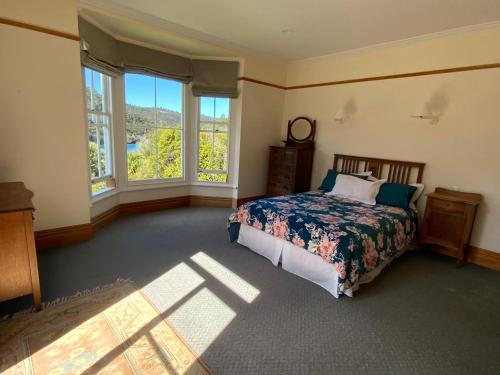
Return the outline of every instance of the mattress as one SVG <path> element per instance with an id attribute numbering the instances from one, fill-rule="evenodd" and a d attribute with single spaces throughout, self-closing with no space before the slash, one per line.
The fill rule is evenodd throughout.
<path id="1" fill-rule="evenodd" d="M 270 260 L 274 266 L 278 266 L 280 261 L 283 269 L 318 285 L 324 288 L 335 297 L 339 299 L 338 286 L 339 275 L 331 263 L 325 262 L 322 258 L 308 252 L 304 252 L 302 248 L 294 245 L 287 241 L 280 239 L 247 225 L 241 225 L 237 242 L 258 254 Z M 374 280 L 380 273 L 394 258 L 385 261 L 372 270 L 361 277 L 356 284 L 345 290 L 342 293 L 352 298 L 354 292 L 359 289 L 359 285 L 368 283 Z M 416 248 L 416 243 L 412 242 L 396 255 L 395 259 L 408 250 L 412 250 Z"/>
<path id="2" fill-rule="evenodd" d="M 399 256 L 415 238 L 417 222 L 416 215 L 412 210 L 382 205 L 369 205 L 344 198 L 326 195 L 319 191 L 263 199 L 242 205 L 229 217 L 228 228 L 231 240 L 236 240 L 269 259 L 276 265 L 281 260 L 283 268 L 325 287 L 335 296 L 343 294 L 351 295 L 361 284 L 370 280 L 395 258 Z"/>

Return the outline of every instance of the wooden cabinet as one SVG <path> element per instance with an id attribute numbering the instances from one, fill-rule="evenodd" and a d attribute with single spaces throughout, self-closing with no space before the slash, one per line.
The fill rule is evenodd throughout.
<path id="1" fill-rule="evenodd" d="M 41 298 L 34 236 L 32 223 L 33 207 L 31 200 L 33 195 L 31 191 L 27 190 L 22 182 L 0 183 L 0 302 L 33 293 L 34 302 L 37 307 L 41 307 Z"/>
<path id="2" fill-rule="evenodd" d="M 294 146 L 286 146 L 282 147 L 276 146 L 270 146 L 267 196 L 273 196 L 284 195 L 309 191 L 311 178 L 314 149 L 314 144 Z"/>
<path id="3" fill-rule="evenodd" d="M 457 259 L 457 263 L 463 263 L 467 258 L 467 250 L 474 221 L 478 206 L 482 198 L 480 194 L 453 191 L 441 188 L 436 188 L 435 192 L 427 195 L 427 201 L 421 233 L 421 243 L 424 245 L 437 245 L 443 247 L 445 254 L 454 255 Z"/>

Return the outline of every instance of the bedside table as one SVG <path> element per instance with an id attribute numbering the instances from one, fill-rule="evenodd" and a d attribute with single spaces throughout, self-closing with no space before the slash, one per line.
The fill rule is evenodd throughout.
<path id="1" fill-rule="evenodd" d="M 474 221 L 478 206 L 482 198 L 480 194 L 460 192 L 441 188 L 436 188 L 435 192 L 428 194 L 425 212 L 421 232 L 421 245 L 438 245 L 444 248 L 442 252 L 448 255 L 454 255 L 457 259 L 457 265 L 462 264 L 467 258 L 467 250 Z"/>

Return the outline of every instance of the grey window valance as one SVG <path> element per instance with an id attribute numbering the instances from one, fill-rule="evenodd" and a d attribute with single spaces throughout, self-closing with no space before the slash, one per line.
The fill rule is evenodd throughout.
<path id="1" fill-rule="evenodd" d="M 208 96 L 236 98 L 238 94 L 237 83 L 239 63 L 235 61 L 204 60 L 198 59 L 194 60 L 153 49 L 129 43 L 118 41 L 100 29 L 79 16 L 79 29 L 81 40 L 81 61 L 83 65 L 109 75 L 114 76 L 129 72 L 153 75 L 186 83 L 192 82 L 193 96 Z"/>
<path id="2" fill-rule="evenodd" d="M 128 43 L 120 41 L 118 41 L 118 49 L 122 59 L 125 72 L 131 72 L 149 74 L 179 81 L 184 83 L 188 83 L 192 80 L 191 65 L 190 59 L 156 50 Z"/>
<path id="3" fill-rule="evenodd" d="M 116 40 L 109 35 L 85 20 L 79 17 L 79 31 L 81 38 L 81 61 L 82 65 L 109 75 L 114 76 L 122 73 L 122 64 L 118 49 L 118 44 Z"/>
<path id="4" fill-rule="evenodd" d="M 193 75 L 192 90 L 194 96 L 208 96 L 217 97 L 238 98 L 237 81 L 238 77 L 239 63 L 235 61 L 198 60 L 192 60 Z"/>

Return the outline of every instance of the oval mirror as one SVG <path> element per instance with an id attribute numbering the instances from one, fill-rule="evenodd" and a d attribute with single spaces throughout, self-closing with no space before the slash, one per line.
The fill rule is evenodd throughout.
<path id="1" fill-rule="evenodd" d="M 290 127 L 290 135 L 292 139 L 298 142 L 305 141 L 309 139 L 313 134 L 313 126 L 312 122 L 308 119 L 303 117 L 299 117 L 291 122 Z"/>

